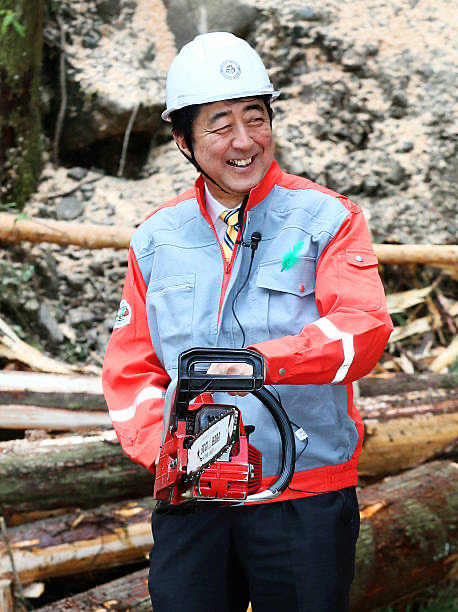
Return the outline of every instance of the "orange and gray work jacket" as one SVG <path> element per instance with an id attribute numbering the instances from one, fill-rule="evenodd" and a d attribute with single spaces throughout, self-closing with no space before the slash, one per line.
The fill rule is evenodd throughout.
<path id="1" fill-rule="evenodd" d="M 245 213 L 244 238 L 257 231 L 262 235 L 249 278 L 233 306 L 245 334 L 245 345 L 261 353 L 269 363 L 265 385 L 274 385 L 296 433 L 296 471 L 289 488 L 275 501 L 305 496 L 305 491 L 322 492 L 355 485 L 357 461 L 362 445 L 363 425 L 352 399 L 352 382 L 368 374 L 381 356 L 392 328 L 368 230 L 361 209 L 344 197 L 301 177 L 285 174 L 275 161 L 264 178 L 250 193 Z M 170 380 L 176 377 L 178 353 L 193 347 L 241 347 L 243 335 L 232 311 L 233 302 L 248 273 L 252 249 L 237 245 L 228 264 L 205 206 L 203 177 L 198 178 L 194 187 L 156 211 L 137 228 L 131 241 L 128 269 L 119 310 L 106 353 L 103 374 L 104 393 L 115 430 L 123 449 L 132 459 L 153 471 L 161 440 L 164 394 Z M 270 414 L 253 395 L 222 400 L 240 407 L 244 424 L 256 426 L 249 440 L 263 455 L 263 486 L 271 485 L 280 469 L 281 440 Z M 299 258 L 289 269 L 282 269 L 282 259 L 300 242 Z M 215 402 L 223 399 L 214 394 Z"/>

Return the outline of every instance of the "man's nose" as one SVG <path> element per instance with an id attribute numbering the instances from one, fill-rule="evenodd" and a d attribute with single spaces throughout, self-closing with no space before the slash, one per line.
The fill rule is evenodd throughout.
<path id="1" fill-rule="evenodd" d="M 240 125 L 235 128 L 232 144 L 233 148 L 243 149 L 247 149 L 251 147 L 253 142 L 249 131 L 246 126 Z"/>

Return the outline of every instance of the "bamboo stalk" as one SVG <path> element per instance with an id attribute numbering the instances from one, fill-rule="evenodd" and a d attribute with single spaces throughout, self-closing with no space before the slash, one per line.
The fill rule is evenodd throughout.
<path id="1" fill-rule="evenodd" d="M 74 245 L 89 249 L 108 248 L 122 249 L 128 248 L 134 229 L 117 226 L 111 226 L 88 224 L 40 219 L 20 219 L 15 215 L 8 213 L 0 213 L 0 241 L 13 242 L 28 241 L 36 243 L 45 242 L 56 243 L 62 245 Z M 446 266 L 456 266 L 458 262 L 458 245 L 401 245 L 375 244 L 374 249 L 380 263 L 407 264 L 424 264 Z"/>

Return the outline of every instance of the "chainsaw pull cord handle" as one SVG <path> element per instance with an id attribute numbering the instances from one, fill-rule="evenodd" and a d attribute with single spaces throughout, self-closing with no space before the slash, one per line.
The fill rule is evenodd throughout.
<path id="1" fill-rule="evenodd" d="M 275 421 L 281 437 L 282 447 L 283 451 L 282 456 L 282 464 L 280 472 L 275 482 L 268 488 L 263 491 L 247 496 L 243 503 L 250 503 L 264 501 L 275 498 L 283 492 L 288 486 L 294 474 L 295 468 L 295 440 L 290 421 L 285 411 L 279 402 L 267 388 L 263 387 L 259 390 L 252 391 L 252 394 L 264 404 Z"/>

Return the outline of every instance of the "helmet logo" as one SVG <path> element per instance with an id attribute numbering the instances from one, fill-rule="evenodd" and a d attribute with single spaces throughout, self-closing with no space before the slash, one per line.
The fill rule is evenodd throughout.
<path id="1" fill-rule="evenodd" d="M 227 79 L 232 80 L 236 79 L 240 76 L 241 72 L 240 65 L 236 61 L 232 60 L 225 60 L 220 66 L 220 71 L 223 77 Z"/>

